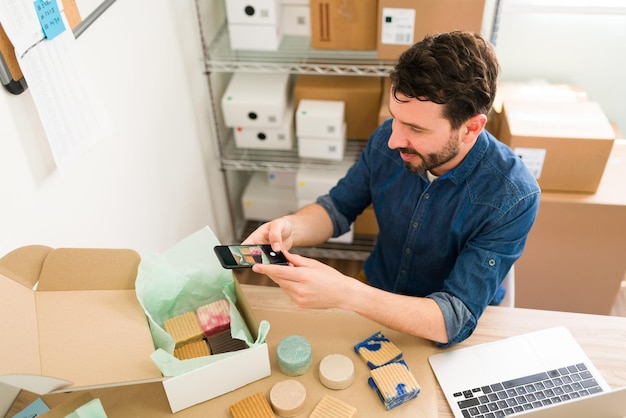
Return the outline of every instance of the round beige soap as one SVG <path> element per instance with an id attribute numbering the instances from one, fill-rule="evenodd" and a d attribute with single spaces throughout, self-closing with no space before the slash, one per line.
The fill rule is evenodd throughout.
<path id="1" fill-rule="evenodd" d="M 302 383 L 294 379 L 287 379 L 274 384 L 270 392 L 270 401 L 272 408 L 277 415 L 281 417 L 292 417 L 296 416 L 302 412 L 305 406 L 306 400 L 306 389 Z"/>
<path id="2" fill-rule="evenodd" d="M 328 388 L 336 390 L 344 389 L 350 386 L 354 380 L 354 365 L 351 359 L 341 354 L 329 354 L 322 359 L 319 366 L 319 375 L 321 383 Z"/>

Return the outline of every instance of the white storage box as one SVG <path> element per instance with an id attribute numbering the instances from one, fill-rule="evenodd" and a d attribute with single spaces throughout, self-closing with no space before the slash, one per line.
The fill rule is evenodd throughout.
<path id="1" fill-rule="evenodd" d="M 346 143 L 346 124 L 344 124 L 342 132 L 344 133 L 341 139 L 334 139 L 310 137 L 301 137 L 297 135 L 298 149 L 298 153 L 301 158 L 310 158 L 332 160 L 342 160 L 344 156 Z"/>
<path id="2" fill-rule="evenodd" d="M 295 189 L 283 188 L 272 188 L 269 184 L 266 173 L 262 172 L 255 172 L 251 177 L 245 189 L 241 199 L 243 208 L 244 218 L 248 220 L 268 221 L 293 212 L 297 209 L 297 202 Z"/>
<path id="3" fill-rule="evenodd" d="M 295 189 L 296 185 L 296 181 L 297 171 L 268 171 L 267 176 L 268 182 L 271 187 L 278 187 Z"/>
<path id="4" fill-rule="evenodd" d="M 278 50 L 283 36 L 282 30 L 279 24 L 255 25 L 235 23 L 229 23 L 228 26 L 230 45 L 233 50 L 257 50 L 274 51 Z"/>
<path id="5" fill-rule="evenodd" d="M 268 24 L 275 25 L 281 22 L 280 13 L 281 15 L 281 4 L 280 0 L 225 0 L 227 19 L 229 23 L 246 24 Z"/>
<path id="6" fill-rule="evenodd" d="M 298 137 L 340 139 L 346 135 L 343 129 L 345 119 L 345 102 L 333 100 L 323 100 L 301 99 L 296 112 L 296 133 Z"/>
<path id="7" fill-rule="evenodd" d="M 233 128 L 235 144 L 238 148 L 263 149 L 286 150 L 292 149 L 294 144 L 293 109 L 292 105 L 288 107 L 283 118 L 283 122 L 282 126 L 275 128 L 252 127 L 242 126 Z"/>
<path id="8" fill-rule="evenodd" d="M 251 127 L 272 127 L 277 128 L 282 126 L 284 116 L 288 106 L 290 83 L 290 74 L 256 73 L 234 73 L 222 97 L 221 103 L 225 124 L 230 127 L 244 126 Z"/>
<path id="9" fill-rule="evenodd" d="M 310 7 L 309 0 L 282 0 L 281 20 L 281 24 L 284 35 L 299 36 L 311 36 Z"/>
<path id="10" fill-rule="evenodd" d="M 339 180 L 345 176 L 347 169 L 337 168 L 330 168 L 326 170 L 318 170 L 314 169 L 300 168 L 296 173 L 296 195 L 299 200 L 304 199 L 308 199 L 314 201 L 319 196 L 327 194 L 331 188 L 335 186 Z"/>

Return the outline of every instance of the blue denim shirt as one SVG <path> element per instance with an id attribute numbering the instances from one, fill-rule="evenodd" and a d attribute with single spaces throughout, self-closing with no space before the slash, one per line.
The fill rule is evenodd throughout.
<path id="1" fill-rule="evenodd" d="M 334 226 L 334 237 L 349 231 L 351 222 L 372 203 L 380 230 L 373 249 L 363 266 L 369 284 L 378 288 L 400 294 L 432 298 L 439 304 L 444 316 L 449 340 L 448 345 L 458 343 L 471 335 L 481 314 L 494 298 L 505 275 L 521 254 L 539 208 L 540 188 L 521 160 L 512 150 L 485 131 L 480 134 L 472 150 L 456 168 L 430 183 L 425 175 L 416 174 L 405 168 L 397 150 L 390 150 L 387 144 L 391 131 L 391 118 L 373 133 L 359 159 L 329 193 L 316 201 L 328 211 Z"/>

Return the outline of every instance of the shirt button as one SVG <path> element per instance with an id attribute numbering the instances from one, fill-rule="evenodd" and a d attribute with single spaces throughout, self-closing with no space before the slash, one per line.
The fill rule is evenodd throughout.
<path id="1" fill-rule="evenodd" d="M 425 199 L 429 199 L 430 195 L 429 193 L 425 193 L 424 196 Z"/>
<path id="2" fill-rule="evenodd" d="M 405 251 L 406 254 L 410 254 L 411 253 L 411 249 L 410 248 L 406 248 Z"/>
<path id="3" fill-rule="evenodd" d="M 413 223 L 413 228 L 417 228 L 419 224 L 417 223 Z"/>
<path id="4" fill-rule="evenodd" d="M 495 267 L 496 261 L 494 259 L 490 259 L 488 262 L 489 266 L 493 267 L 494 265 Z"/>

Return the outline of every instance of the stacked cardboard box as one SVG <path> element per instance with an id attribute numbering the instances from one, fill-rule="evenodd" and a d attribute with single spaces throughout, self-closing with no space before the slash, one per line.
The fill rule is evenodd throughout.
<path id="1" fill-rule="evenodd" d="M 519 84 L 505 86 L 499 98 L 500 114 L 492 112 L 491 118 L 501 119 L 491 128 L 497 130 L 497 136 L 520 156 L 534 175 L 542 189 L 548 191 L 583 192 L 592 193 L 596 192 L 615 141 L 615 132 L 599 104 L 588 99 L 586 95 L 577 88 L 560 85 L 539 84 L 529 84 L 525 87 Z"/>
<path id="2" fill-rule="evenodd" d="M 477 33 L 481 32 L 485 10 L 485 0 L 378 0 L 378 18 L 377 57 L 382 60 L 397 60 L 401 53 L 420 40 L 425 36 L 452 30 L 468 30 Z"/>
<path id="3" fill-rule="evenodd" d="M 381 86 L 382 82 L 380 77 L 360 76 L 333 76 L 299 75 L 295 82 L 293 95 L 296 109 L 301 99 L 343 101 L 345 105 L 346 137 L 353 140 L 367 140 L 376 127 L 381 95 Z"/>

